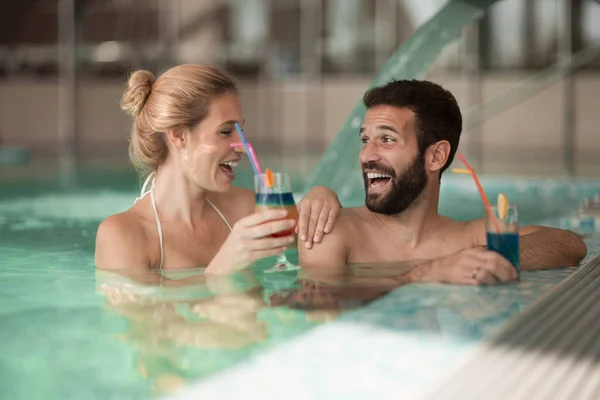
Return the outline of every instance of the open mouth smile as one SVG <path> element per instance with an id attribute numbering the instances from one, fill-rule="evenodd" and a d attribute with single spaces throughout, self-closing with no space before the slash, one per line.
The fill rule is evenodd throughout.
<path id="1" fill-rule="evenodd" d="M 392 176 L 388 174 L 376 172 L 367 172 L 366 175 L 368 182 L 368 187 L 369 191 L 379 191 L 386 187 L 391 180 Z"/>
<path id="2" fill-rule="evenodd" d="M 235 174 L 233 170 L 233 168 L 237 167 L 239 164 L 239 160 L 230 160 L 232 161 L 227 161 L 220 164 L 219 167 L 228 180 L 233 181 L 235 178 Z"/>

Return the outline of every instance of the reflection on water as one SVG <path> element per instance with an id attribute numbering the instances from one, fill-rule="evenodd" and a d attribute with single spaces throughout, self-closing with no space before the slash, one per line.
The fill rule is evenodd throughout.
<path id="1" fill-rule="evenodd" d="M 213 277 L 205 276 L 202 270 L 179 271 L 162 274 L 154 271 L 146 273 L 126 271 L 96 271 L 96 291 L 105 298 L 108 309 L 127 320 L 126 329 L 117 336 L 130 345 L 136 350 L 136 368 L 143 377 L 149 381 L 155 395 L 174 390 L 193 380 L 215 371 L 258 351 L 288 339 L 318 324 L 332 320 L 344 312 L 360 307 L 377 299 L 397 287 L 398 283 L 392 279 L 375 276 L 366 269 L 350 269 L 325 276 L 315 271 L 288 271 L 264 274 L 260 269 L 242 272 L 232 276 Z"/>
<path id="2" fill-rule="evenodd" d="M 137 192 L 108 192 L 48 193 L 47 189 L 28 184 L 22 198 L 6 189 L 0 192 L 0 320 L 0 399 L 45 399 L 86 398 L 92 393 L 101 398 L 146 398 L 149 385 L 155 395 L 168 392 L 193 380 L 203 378 L 285 343 L 332 319 L 343 320 L 350 324 L 329 324 L 330 340 L 316 333 L 295 363 L 309 363 L 317 378 L 337 363 L 342 366 L 368 359 L 379 375 L 384 371 L 392 373 L 395 380 L 429 383 L 432 366 L 452 362 L 456 353 L 455 342 L 466 339 L 475 343 L 502 325 L 512 316 L 566 276 L 570 270 L 523 272 L 521 282 L 500 287 L 478 288 L 431 284 L 410 285 L 394 291 L 396 283 L 385 277 L 401 271 L 399 266 L 354 266 L 351 271 L 324 276 L 316 270 L 265 275 L 260 272 L 271 262 L 229 279 L 206 281 L 198 271 L 174 274 L 171 281 L 148 273 L 144 276 L 123 276 L 122 272 L 92 274 L 95 233 L 100 219 L 130 206 Z M 534 192 L 530 207 L 524 214 L 533 215 L 541 203 L 563 207 L 562 202 L 544 202 Z M 446 205 L 454 210 L 474 208 L 452 194 Z M 600 251 L 600 237 L 586 238 L 590 256 Z M 357 328 L 365 328 L 365 337 L 360 346 L 348 345 L 357 339 Z M 373 331 L 394 333 L 373 340 Z M 315 354 L 328 363 L 310 363 Z M 401 352 L 399 358 L 390 354 L 391 347 Z M 436 346 L 431 337 L 442 340 L 444 346 Z M 290 260 L 297 263 L 297 255 L 290 254 Z M 28 189 L 32 189 L 40 196 L 32 196 Z M 545 221 L 557 227 L 559 222 Z M 587 186 L 577 191 L 593 189 Z M 558 212 L 545 215 L 564 215 Z"/>
<path id="3" fill-rule="evenodd" d="M 180 271 L 163 276 L 154 271 L 141 275 L 123 271 L 110 272 L 96 271 L 97 291 L 105 298 L 108 309 L 126 319 L 126 327 L 118 338 L 135 348 L 135 366 L 141 376 L 148 380 L 154 395 L 170 392 L 192 381 L 224 368 L 274 345 L 282 343 L 319 324 L 330 321 L 349 311 L 361 308 L 398 288 L 400 284 L 391 277 L 408 270 L 414 263 L 379 265 L 356 265 L 340 271 L 301 270 L 264 274 L 260 268 L 225 277 L 206 277 L 201 270 Z M 489 328 L 504 322 L 540 294 L 539 273 L 532 275 L 525 273 L 521 282 L 500 287 L 473 288 L 434 284 L 411 285 L 403 288 L 377 307 L 384 308 L 392 301 L 393 306 L 385 311 L 370 314 L 364 308 L 357 315 L 368 313 L 360 320 L 405 332 L 427 332 L 441 338 L 479 338 L 484 336 Z M 549 288 L 567 275 L 553 273 L 543 289 Z M 528 276 L 535 277 L 531 283 Z"/>

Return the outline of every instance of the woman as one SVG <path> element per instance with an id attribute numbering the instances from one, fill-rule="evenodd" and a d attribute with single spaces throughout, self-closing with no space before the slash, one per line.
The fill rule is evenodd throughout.
<path id="1" fill-rule="evenodd" d="M 122 108 L 134 118 L 130 144 L 130 157 L 135 165 L 149 175 L 140 198 L 125 212 L 110 216 L 100 224 L 97 234 L 95 262 L 98 269 L 179 269 L 206 266 L 206 274 L 226 274 L 247 267 L 258 259 L 279 254 L 294 240 L 293 235 L 270 239 L 269 234 L 286 230 L 295 225 L 295 220 L 285 219 L 285 211 L 275 210 L 255 213 L 254 192 L 231 186 L 235 176 L 234 170 L 242 155 L 243 148 L 231 148 L 231 144 L 241 140 L 233 124 L 245 121 L 234 81 L 219 69 L 204 65 L 179 65 L 165 72 L 156 80 L 151 72 L 140 70 L 132 74 L 122 100 Z M 307 194 L 300 204 L 300 237 L 308 232 L 307 245 L 314 239 L 318 243 L 321 230 L 324 234 L 330 230 L 340 206 L 336 194 L 327 188 L 316 187 Z"/>

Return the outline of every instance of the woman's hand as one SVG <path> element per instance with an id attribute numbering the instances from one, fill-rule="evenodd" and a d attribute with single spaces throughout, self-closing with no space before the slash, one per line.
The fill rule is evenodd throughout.
<path id="1" fill-rule="evenodd" d="M 306 248 L 312 248 L 313 243 L 319 243 L 324 235 L 332 230 L 340 210 L 341 206 L 336 193 L 332 190 L 323 186 L 315 186 L 304 196 L 297 206 L 299 213 L 299 222 L 296 228 L 300 240 L 304 241 Z"/>
<path id="2" fill-rule="evenodd" d="M 270 237 L 270 235 L 292 229 L 296 223 L 294 219 L 284 219 L 288 211 L 280 209 L 270 209 L 265 211 L 253 214 L 239 220 L 234 226 L 229 236 L 205 271 L 206 274 L 228 274 L 247 267 L 257 260 L 283 253 L 288 245 L 295 240 L 292 234 L 282 237 Z"/>

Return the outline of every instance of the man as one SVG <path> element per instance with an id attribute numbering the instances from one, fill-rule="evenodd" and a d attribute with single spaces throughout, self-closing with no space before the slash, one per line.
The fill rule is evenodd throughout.
<path id="1" fill-rule="evenodd" d="M 423 281 L 437 281 L 461 284 L 491 284 L 517 279 L 517 274 L 512 264 L 495 252 L 486 250 L 486 233 L 483 219 L 466 222 L 457 221 L 438 215 L 438 206 L 441 175 L 451 163 L 458 148 L 462 125 L 461 111 L 453 95 L 438 85 L 429 81 L 401 80 L 372 89 L 363 96 L 367 112 L 360 131 L 360 140 L 364 143 L 359 155 L 366 191 L 365 206 L 342 210 L 333 231 L 322 239 L 322 245 L 309 249 L 299 246 L 300 264 L 324 271 L 343 267 L 349 264 L 414 260 L 426 260 L 396 278 L 404 282 Z M 587 253 L 586 245 L 577 234 L 569 231 L 538 226 L 527 226 L 520 229 L 520 256 L 522 269 L 539 269 L 577 265 Z"/>

